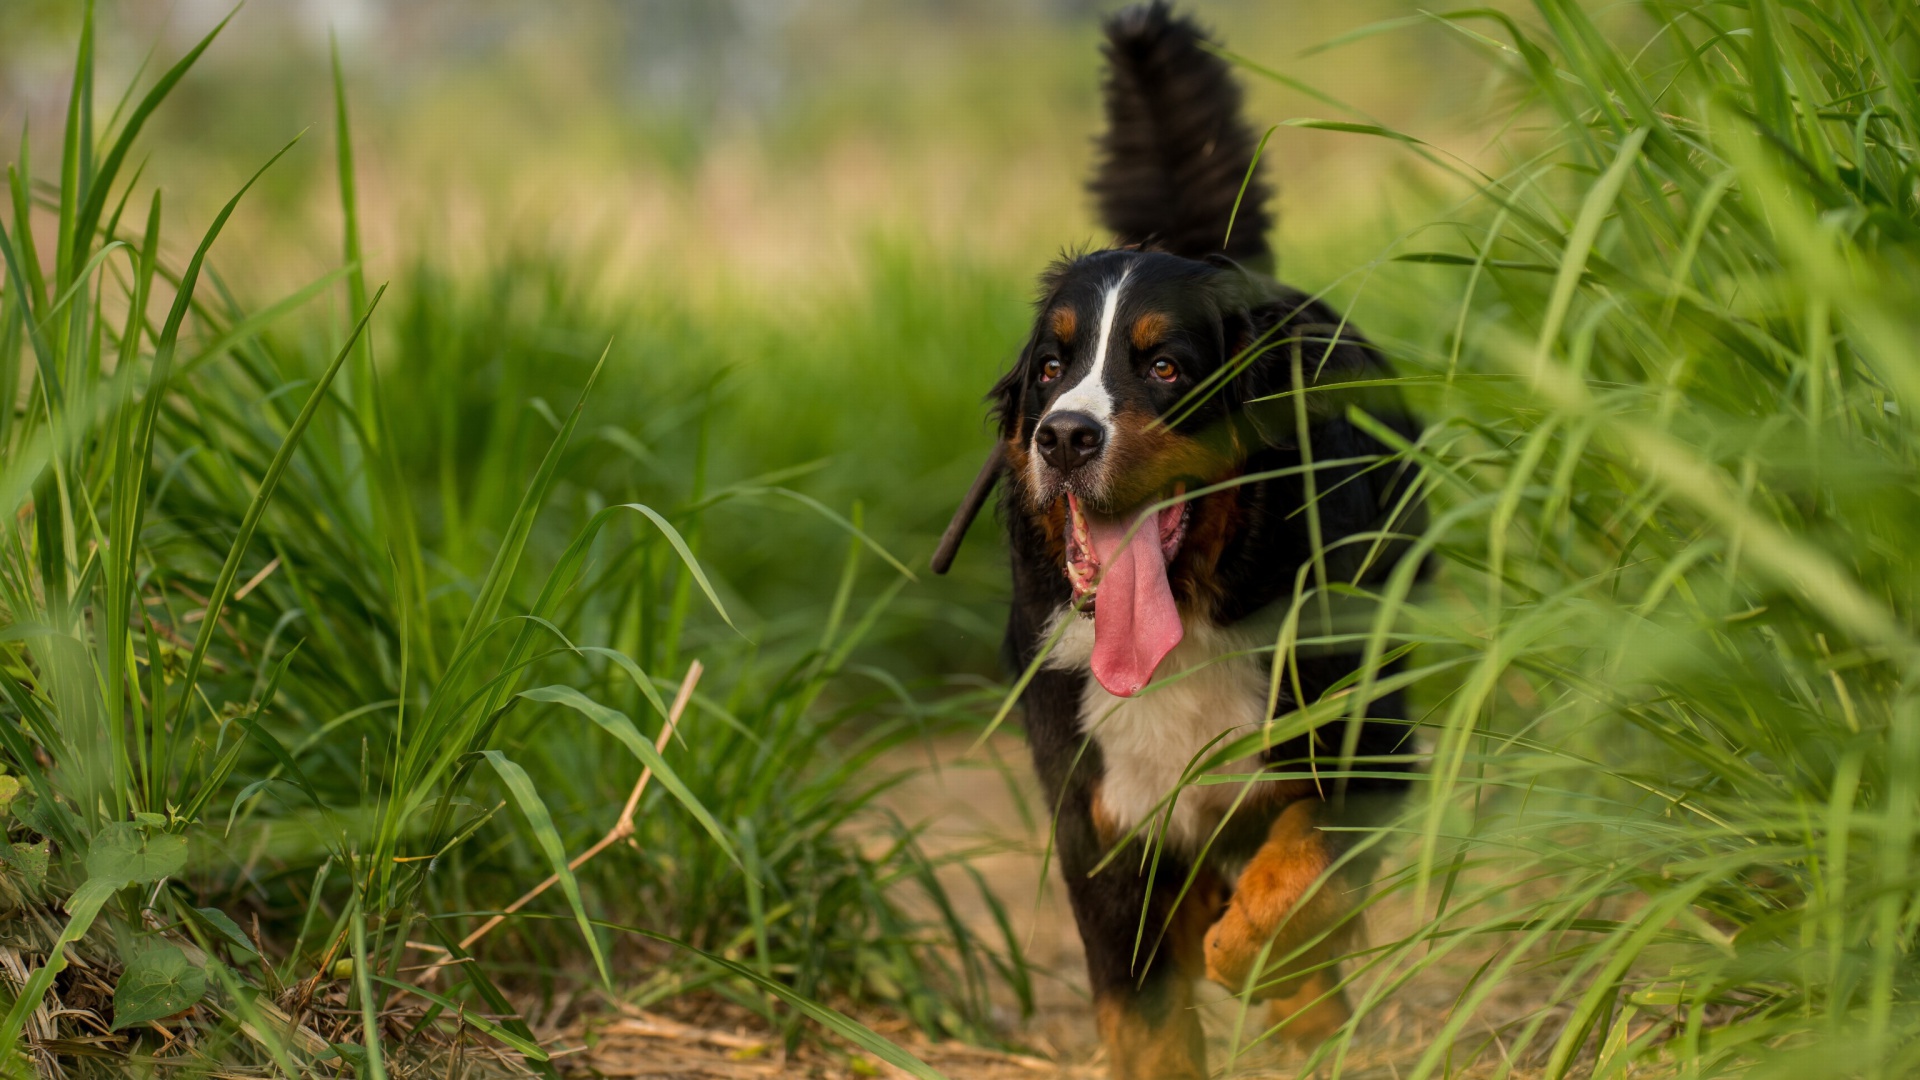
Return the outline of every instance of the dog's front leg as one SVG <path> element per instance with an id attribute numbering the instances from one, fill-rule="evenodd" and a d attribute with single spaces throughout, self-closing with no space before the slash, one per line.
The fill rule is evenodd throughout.
<path id="1" fill-rule="evenodd" d="M 1333 962 L 1351 938 L 1355 923 L 1344 920 L 1351 898 L 1344 877 L 1331 869 L 1334 857 L 1325 833 L 1316 826 L 1325 809 L 1318 799 L 1304 799 L 1290 804 L 1271 824 L 1267 838 L 1244 869 L 1224 913 L 1205 935 L 1205 964 L 1208 977 L 1239 993 L 1252 979 L 1254 999 L 1272 1001 L 1272 1021 L 1286 1023 L 1282 1036 L 1299 1045 L 1314 1045 L 1335 1033 L 1350 1017 Z M 1265 952 L 1266 970 L 1256 971 Z"/>
<path id="2" fill-rule="evenodd" d="M 1185 863 L 1169 856 L 1144 865 L 1137 841 L 1107 859 L 1121 832 L 1098 805 L 1105 767 L 1099 747 L 1086 742 L 1079 715 L 1085 676 L 1046 668 L 1036 673 L 1023 696 L 1029 741 L 1038 773 L 1055 808 L 1054 847 L 1086 953 L 1097 1021 L 1114 1080 L 1206 1080 L 1205 1039 L 1194 1004 L 1194 985 L 1204 974 L 1201 939 L 1221 911 L 1218 880 L 1204 875 L 1176 906 L 1189 872 Z"/>
<path id="3" fill-rule="evenodd" d="M 1130 843 L 1096 871 L 1109 848 L 1096 819 L 1097 782 L 1067 793 L 1055 824 L 1056 848 L 1086 952 L 1098 1026 L 1115 1080 L 1203 1080 L 1207 1076 L 1205 1040 L 1194 1001 L 1194 983 L 1201 976 L 1200 938 L 1216 911 L 1209 888 L 1196 887 L 1176 913 L 1175 902 L 1188 869 L 1172 858 L 1162 858 L 1156 873 L 1143 864 L 1138 843 Z"/>

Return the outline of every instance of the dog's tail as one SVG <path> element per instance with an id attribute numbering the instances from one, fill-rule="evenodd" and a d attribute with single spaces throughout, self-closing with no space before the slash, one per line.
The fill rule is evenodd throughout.
<path id="1" fill-rule="evenodd" d="M 1272 260 L 1266 237 L 1272 223 L 1268 207 L 1271 190 L 1257 173 L 1240 196 L 1258 142 L 1241 116 L 1242 94 L 1225 61 L 1205 47 L 1208 35 L 1188 17 L 1175 17 L 1162 0 L 1118 12 L 1106 24 L 1108 71 L 1104 89 L 1108 129 L 1099 141 L 1100 160 L 1090 184 L 1102 223 L 1124 244 L 1139 244 L 1194 259 L 1218 253 L 1265 270 Z"/>

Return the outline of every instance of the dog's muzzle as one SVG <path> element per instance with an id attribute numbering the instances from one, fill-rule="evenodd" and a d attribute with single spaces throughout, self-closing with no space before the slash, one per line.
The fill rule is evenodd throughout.
<path id="1" fill-rule="evenodd" d="M 1077 411 L 1058 411 L 1047 415 L 1040 424 L 1033 438 L 1033 444 L 1041 459 L 1064 479 L 1098 459 L 1108 440 L 1107 430 L 1103 424 L 1091 416 Z"/>

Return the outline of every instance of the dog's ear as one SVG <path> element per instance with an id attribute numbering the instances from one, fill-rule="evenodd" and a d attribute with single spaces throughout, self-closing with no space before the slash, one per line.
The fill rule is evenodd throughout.
<path id="1" fill-rule="evenodd" d="M 1224 255 L 1213 255 L 1203 260 L 1219 269 L 1212 282 L 1222 363 L 1228 369 L 1217 391 L 1222 396 L 1235 425 L 1254 441 L 1271 446 L 1291 445 L 1288 402 L 1262 400 L 1285 392 L 1291 385 L 1291 368 L 1276 342 L 1279 333 L 1271 332 L 1277 318 L 1270 285 Z"/>
<path id="2" fill-rule="evenodd" d="M 1294 389 L 1290 349 L 1294 344 L 1284 340 L 1285 330 L 1276 326 L 1271 308 L 1242 308 L 1223 317 L 1223 327 L 1228 333 L 1228 363 L 1236 370 L 1224 387 L 1236 425 L 1254 441 L 1274 448 L 1291 447 L 1297 442 L 1291 399 L 1281 396 Z"/>
<path id="3" fill-rule="evenodd" d="M 1025 344 L 1013 365 L 992 387 L 988 395 L 990 414 L 998 425 L 1001 441 L 1010 440 L 1017 435 L 1027 410 L 1027 394 L 1033 379 L 1029 378 L 1033 352 L 1039 336 L 1036 332 Z"/>

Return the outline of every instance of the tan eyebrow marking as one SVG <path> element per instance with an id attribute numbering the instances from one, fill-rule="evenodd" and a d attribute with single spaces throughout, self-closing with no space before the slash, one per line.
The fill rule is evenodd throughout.
<path id="1" fill-rule="evenodd" d="M 1077 330 L 1077 315 L 1072 307 L 1062 306 L 1053 310 L 1049 315 L 1052 332 L 1063 342 L 1071 341 Z"/>
<path id="2" fill-rule="evenodd" d="M 1160 343 L 1166 338 L 1171 328 L 1171 319 L 1163 313 L 1154 312 L 1140 316 L 1133 325 L 1131 331 L 1131 341 L 1135 348 L 1144 350 Z"/>

